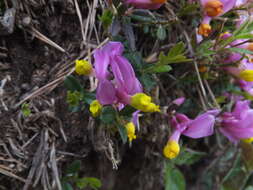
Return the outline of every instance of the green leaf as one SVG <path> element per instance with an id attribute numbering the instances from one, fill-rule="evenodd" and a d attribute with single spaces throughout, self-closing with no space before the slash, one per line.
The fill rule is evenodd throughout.
<path id="1" fill-rule="evenodd" d="M 68 176 L 72 176 L 76 175 L 79 171 L 81 167 L 81 161 L 79 160 L 75 160 L 74 162 L 70 164 L 71 165 L 67 168 L 67 172 L 66 172 Z"/>
<path id="2" fill-rule="evenodd" d="M 144 86 L 144 88 L 148 91 L 150 91 L 154 86 L 156 84 L 152 75 L 145 73 L 146 74 L 142 74 L 140 78 L 139 78 L 141 82 Z"/>
<path id="3" fill-rule="evenodd" d="M 245 33 L 244 32 L 248 27 L 250 23 L 250 19 L 247 19 L 238 29 L 233 32 L 233 36 L 237 36 L 239 34 Z"/>
<path id="4" fill-rule="evenodd" d="M 245 33 L 247 34 L 240 34 L 234 37 L 235 41 L 237 39 L 249 39 L 253 38 L 253 34 L 249 33 Z"/>
<path id="5" fill-rule="evenodd" d="M 132 116 L 132 114 L 137 110 L 131 106 L 127 105 L 121 110 L 120 110 L 119 114 L 122 116 Z"/>
<path id="6" fill-rule="evenodd" d="M 100 16 L 99 15 L 99 20 L 101 21 L 104 28 L 105 29 L 107 29 L 112 23 L 113 17 L 113 13 L 109 10 L 104 10 L 103 14 Z"/>
<path id="7" fill-rule="evenodd" d="M 114 108 L 110 106 L 106 106 L 102 108 L 102 113 L 101 111 L 100 117 L 101 121 L 106 124 L 112 124 L 115 120 L 116 122 L 116 112 Z"/>
<path id="8" fill-rule="evenodd" d="M 101 181 L 99 179 L 91 177 L 90 177 L 86 179 L 88 180 L 86 181 L 88 181 L 90 186 L 94 189 L 100 188 L 102 185 Z"/>
<path id="9" fill-rule="evenodd" d="M 199 7 L 199 5 L 197 4 L 188 4 L 181 9 L 180 10 L 178 14 L 179 17 L 185 16 L 193 13 L 196 12 Z"/>
<path id="10" fill-rule="evenodd" d="M 166 32 L 165 28 L 160 25 L 158 28 L 157 33 L 158 34 L 156 34 L 158 39 L 161 40 L 165 40 L 167 35 Z"/>
<path id="11" fill-rule="evenodd" d="M 87 182 L 86 178 L 79 178 L 81 179 L 76 180 L 76 186 L 81 189 L 82 189 L 88 186 L 88 182 Z"/>
<path id="12" fill-rule="evenodd" d="M 63 182 L 62 185 L 62 189 L 65 190 L 73 190 L 72 186 L 68 183 L 67 182 Z"/>
<path id="13" fill-rule="evenodd" d="M 184 176 L 183 175 L 180 171 L 180 170 L 175 167 L 171 162 L 167 161 L 166 163 L 165 170 L 165 190 L 185 190 L 186 185 Z"/>
<path id="14" fill-rule="evenodd" d="M 89 92 L 84 92 L 83 97 L 83 101 L 88 104 L 92 104 L 90 103 L 96 99 L 96 97 L 95 93 Z"/>
<path id="15" fill-rule="evenodd" d="M 69 106 L 74 107 L 79 105 L 81 96 L 81 93 L 77 91 L 67 91 L 67 104 L 68 102 Z"/>
<path id="16" fill-rule="evenodd" d="M 229 48 L 230 51 L 242 54 L 253 54 L 253 52 L 249 50 L 240 48 L 238 48 L 232 47 L 234 48 Z"/>
<path id="17" fill-rule="evenodd" d="M 82 92 L 83 90 L 83 88 L 82 88 L 80 83 L 79 82 L 75 77 L 70 75 L 71 76 L 67 76 L 64 81 L 64 85 L 68 90 L 73 92 L 75 91 Z"/>
<path id="18" fill-rule="evenodd" d="M 178 165 L 190 165 L 195 163 L 201 159 L 202 157 L 206 155 L 207 154 L 203 152 L 199 152 L 189 149 L 187 149 L 183 148 L 180 152 L 179 156 L 173 160 L 173 164 L 174 163 Z"/>
<path id="19" fill-rule="evenodd" d="M 155 65 L 157 64 L 154 65 L 149 68 L 148 67 L 148 72 L 153 73 L 157 73 L 168 72 L 172 70 L 172 67 L 168 65 Z"/>
<path id="20" fill-rule="evenodd" d="M 134 14 L 132 14 L 131 17 L 131 19 L 141 22 L 147 23 L 154 22 L 155 21 L 153 17 L 147 15 L 147 16 L 138 15 Z"/>
<path id="21" fill-rule="evenodd" d="M 183 54 L 184 50 L 185 50 L 184 45 L 184 43 L 182 42 L 177 43 L 173 48 L 171 48 L 168 54 L 168 57 L 173 57 L 178 55 Z"/>
<path id="22" fill-rule="evenodd" d="M 31 111 L 29 107 L 29 104 L 27 103 L 23 103 L 21 106 L 21 111 L 24 117 L 28 117 L 31 113 Z"/>
<path id="23" fill-rule="evenodd" d="M 127 135 L 127 131 L 126 128 L 122 125 L 118 123 L 116 124 L 118 125 L 116 125 L 119 131 L 120 135 L 121 138 L 123 143 L 125 144 L 127 141 L 127 137 L 128 139 Z"/>
<path id="24" fill-rule="evenodd" d="M 184 55 L 184 52 L 185 48 L 183 43 L 181 42 L 180 42 L 174 46 L 174 47 L 169 50 L 167 57 L 162 51 L 159 55 L 157 65 L 165 65 L 173 63 L 177 63 L 193 61 L 191 59 L 187 59 Z"/>
<path id="25" fill-rule="evenodd" d="M 102 186 L 102 184 L 100 180 L 96 178 L 90 177 L 85 177 L 78 179 L 76 182 L 77 187 L 81 189 L 86 188 L 84 187 L 90 186 L 91 188 L 96 190 Z"/>

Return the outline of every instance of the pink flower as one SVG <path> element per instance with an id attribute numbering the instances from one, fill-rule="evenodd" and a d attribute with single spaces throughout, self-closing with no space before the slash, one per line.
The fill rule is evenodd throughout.
<path id="1" fill-rule="evenodd" d="M 221 120 L 221 126 L 219 129 L 221 133 L 225 136 L 231 141 L 235 143 L 242 139 L 249 138 L 253 137 L 253 109 L 249 108 L 250 101 L 245 100 L 247 101 L 237 101 L 235 105 L 235 107 L 232 112 L 226 112 L 222 114 L 220 118 Z"/>
<path id="2" fill-rule="evenodd" d="M 200 138 L 212 135 L 213 133 L 213 128 L 215 120 L 215 117 L 220 111 L 216 109 L 215 110 L 211 110 L 206 112 L 205 113 L 198 116 L 194 119 L 193 120 L 189 119 L 186 115 L 182 114 L 177 114 L 172 118 L 171 123 L 172 127 L 175 129 L 170 139 L 177 140 L 178 142 L 177 134 L 175 139 L 174 133 L 182 134 L 191 138 Z"/>
<path id="3" fill-rule="evenodd" d="M 165 147 L 164 148 L 163 152 L 165 156 L 166 157 L 170 159 L 174 158 L 179 154 L 180 150 L 179 144 L 178 144 L 180 136 L 184 135 L 188 137 L 196 139 L 212 135 L 214 130 L 215 117 L 220 111 L 216 109 L 217 110 L 212 110 L 205 112 L 205 113 L 198 116 L 194 119 L 193 120 L 189 119 L 186 115 L 182 114 L 177 114 L 171 118 L 171 125 L 174 129 L 174 130 Z"/>
<path id="4" fill-rule="evenodd" d="M 128 95 L 133 95 L 139 92 L 142 92 L 142 87 L 139 81 L 136 77 L 133 69 L 131 65 L 126 58 L 122 57 L 123 49 L 123 45 L 119 42 L 109 42 L 101 48 L 96 50 L 94 54 L 95 63 L 94 64 L 95 70 L 95 74 L 99 81 L 96 96 L 98 101 L 103 105 L 111 104 L 116 103 L 126 103 L 125 97 Z"/>
<path id="5" fill-rule="evenodd" d="M 220 16 L 224 14 L 230 10 L 235 6 L 236 0 L 200 0 L 200 1 L 203 11 L 204 16 L 198 31 L 199 34 L 204 36 L 206 37 L 210 34 L 211 30 L 210 22 L 214 16 L 215 17 Z"/>
<path id="6" fill-rule="evenodd" d="M 135 7 L 135 8 L 148 9 L 157 9 L 161 7 L 166 1 L 167 0 L 124 0 L 126 4 L 129 4 Z"/>

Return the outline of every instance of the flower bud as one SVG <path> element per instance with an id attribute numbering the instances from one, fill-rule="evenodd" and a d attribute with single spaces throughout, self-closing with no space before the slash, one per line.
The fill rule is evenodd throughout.
<path id="1" fill-rule="evenodd" d="M 151 97 L 143 93 L 136 93 L 136 94 L 132 96 L 130 101 L 130 105 L 139 110 L 145 112 L 160 112 L 159 106 L 158 106 L 151 102 Z"/>
<path id="2" fill-rule="evenodd" d="M 173 158 L 177 157 L 180 151 L 180 147 L 178 143 L 176 141 L 172 140 L 171 142 L 171 140 L 169 141 L 168 142 L 164 148 L 163 151 L 164 156 L 169 159 L 173 159 Z"/>
<path id="3" fill-rule="evenodd" d="M 132 142 L 132 140 L 136 139 L 135 130 L 135 124 L 134 126 L 133 122 L 130 122 L 125 125 L 125 126 L 127 130 L 127 134 L 128 136 L 129 142 Z"/>
<path id="4" fill-rule="evenodd" d="M 204 9 L 204 10 L 207 16 L 212 17 L 218 16 L 219 14 L 223 13 L 223 3 L 219 0 L 210 0 L 205 4 Z"/>
<path id="5" fill-rule="evenodd" d="M 79 75 L 87 75 L 91 74 L 93 70 L 92 66 L 88 61 L 84 60 L 76 60 L 75 63 L 75 72 Z"/>
<path id="6" fill-rule="evenodd" d="M 211 26 L 208 24 L 202 24 L 199 26 L 198 33 L 198 34 L 203 36 L 208 37 L 211 32 Z"/>
<path id="7" fill-rule="evenodd" d="M 89 109 L 92 114 L 93 117 L 97 117 L 101 112 L 102 108 L 102 106 L 99 102 L 98 100 L 94 100 L 90 105 Z"/>

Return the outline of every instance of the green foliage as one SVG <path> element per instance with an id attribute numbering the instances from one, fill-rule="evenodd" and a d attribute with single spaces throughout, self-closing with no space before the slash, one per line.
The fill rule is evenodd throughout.
<path id="1" fill-rule="evenodd" d="M 157 73 L 168 72 L 172 70 L 172 67 L 169 65 L 167 64 L 178 63 L 193 61 L 191 59 L 187 59 L 184 52 L 185 50 L 184 44 L 181 42 L 177 44 L 172 48 L 171 48 L 167 55 L 164 54 L 164 52 L 161 52 L 158 58 L 158 62 L 147 67 L 144 71 L 146 73 Z"/>
<path id="2" fill-rule="evenodd" d="M 28 117 L 31 113 L 31 109 L 29 108 L 29 104 L 27 103 L 23 103 L 21 106 L 21 110 L 22 114 L 24 117 Z"/>
<path id="3" fill-rule="evenodd" d="M 100 17 L 99 15 L 99 20 L 101 21 L 104 28 L 105 29 L 106 29 L 112 24 L 113 18 L 113 14 L 111 10 L 105 9 L 102 15 Z"/>
<path id="4" fill-rule="evenodd" d="M 175 63 L 189 62 L 193 60 L 189 59 L 188 60 L 184 54 L 185 49 L 184 44 L 181 42 L 180 42 L 177 44 L 172 48 L 170 50 L 167 55 L 163 55 L 165 54 L 162 52 L 160 53 L 158 63 L 157 61 L 156 65 L 165 65 Z"/>
<path id="5" fill-rule="evenodd" d="M 132 117 L 132 114 L 137 110 L 131 106 L 127 105 L 121 110 L 120 110 L 119 114 L 122 116 L 126 117 L 129 118 L 127 117 Z"/>
<path id="6" fill-rule="evenodd" d="M 70 75 L 71 76 L 67 76 L 64 81 L 64 85 L 69 91 L 74 92 L 74 91 L 83 92 L 83 89 L 80 83 L 74 76 Z"/>
<path id="7" fill-rule="evenodd" d="M 128 139 L 127 135 L 127 131 L 126 128 L 122 125 L 118 123 L 116 126 L 117 126 L 121 139 L 124 144 L 127 142 L 127 137 Z"/>
<path id="8" fill-rule="evenodd" d="M 183 175 L 180 171 L 180 170 L 175 167 L 171 162 L 167 161 L 165 165 L 165 190 L 184 190 L 186 189 L 186 185 L 184 176 Z"/>
<path id="9" fill-rule="evenodd" d="M 215 52 L 217 51 L 212 50 L 212 47 L 213 45 L 211 41 L 207 41 L 202 43 L 196 48 L 196 54 L 199 59 L 207 57 L 210 61 L 211 60 L 211 56 L 217 53 Z"/>
<path id="10" fill-rule="evenodd" d="M 198 10 L 199 6 L 198 4 L 187 4 L 181 8 L 177 14 L 179 17 L 186 16 L 192 14 L 196 14 Z"/>
<path id="11" fill-rule="evenodd" d="M 145 73 L 143 73 L 139 78 L 140 82 L 144 85 L 144 88 L 148 91 L 149 91 L 154 87 L 156 83 L 153 76 L 149 74 Z"/>
<path id="12" fill-rule="evenodd" d="M 240 48 L 233 47 L 235 48 L 231 48 L 227 49 L 230 50 L 232 52 L 243 54 L 253 54 L 253 52 L 249 50 Z"/>
<path id="13" fill-rule="evenodd" d="M 81 166 L 81 161 L 77 160 L 76 160 L 67 168 L 66 175 L 61 181 L 62 181 L 62 186 L 63 190 L 73 190 L 75 186 L 79 188 L 77 189 L 83 189 L 87 187 L 90 187 L 91 189 L 98 190 L 102 185 L 101 181 L 99 179 L 92 177 L 79 177 L 78 173 L 79 173 Z"/>
<path id="14" fill-rule="evenodd" d="M 202 157 L 206 155 L 206 153 L 200 152 L 195 151 L 190 149 L 182 148 L 180 151 L 180 152 L 179 156 L 174 159 L 173 162 L 174 163 L 177 165 L 190 165 L 195 163 L 201 159 Z"/>
<path id="15" fill-rule="evenodd" d="M 249 19 L 247 20 L 237 29 L 232 33 L 231 37 L 228 38 L 224 40 L 221 40 L 220 43 L 221 48 L 224 48 L 232 42 L 238 39 L 248 39 L 252 38 L 253 34 L 252 36 L 251 32 L 253 29 L 253 21 L 249 21 L 251 20 Z"/>
<path id="16" fill-rule="evenodd" d="M 77 91 L 67 91 L 67 103 L 68 103 L 70 107 L 75 107 L 79 106 L 79 105 L 81 98 L 81 93 Z"/>
<path id="17" fill-rule="evenodd" d="M 79 111 L 84 109 L 84 104 L 88 104 L 89 105 L 92 101 L 96 99 L 95 94 L 94 92 L 89 92 L 83 89 L 80 83 L 75 77 L 70 75 L 71 76 L 66 77 L 65 81 L 64 79 L 64 84 L 67 89 L 68 89 L 67 94 L 67 102 L 69 105 L 69 107 L 70 111 L 75 112 Z M 79 103 L 83 103 L 83 105 L 81 104 Z"/>
<path id="18" fill-rule="evenodd" d="M 102 186 L 101 181 L 99 179 L 91 177 L 82 177 L 84 178 L 79 178 L 76 182 L 76 186 L 80 189 L 82 189 L 88 186 L 92 189 L 96 190 Z"/>
<path id="19" fill-rule="evenodd" d="M 62 182 L 62 189 L 65 190 L 73 190 L 72 185 L 71 184 L 66 182 Z"/>
<path id="20" fill-rule="evenodd" d="M 116 119 L 116 111 L 113 107 L 109 106 L 106 106 L 102 108 L 102 111 L 100 115 L 100 120 L 105 124 L 113 124 Z"/>
<path id="21" fill-rule="evenodd" d="M 73 176 L 77 175 L 81 167 L 81 161 L 79 160 L 75 160 L 74 162 L 69 165 L 66 172 L 67 174 L 67 176 Z"/>

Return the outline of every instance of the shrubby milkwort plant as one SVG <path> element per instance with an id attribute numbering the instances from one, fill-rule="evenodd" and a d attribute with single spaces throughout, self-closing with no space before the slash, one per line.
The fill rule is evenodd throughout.
<path id="1" fill-rule="evenodd" d="M 253 110 L 250 105 L 253 98 L 253 24 L 252 13 L 253 3 L 249 0 L 202 0 L 182 1 L 182 7 L 176 7 L 177 12 L 173 11 L 173 2 L 162 0 L 123 0 L 121 1 L 107 1 L 108 8 L 99 18 L 110 40 L 101 46 L 94 50 L 93 56 L 75 61 L 75 74 L 66 78 L 65 84 L 68 89 L 67 100 L 72 111 L 85 111 L 89 110 L 89 114 L 100 124 L 113 126 L 118 130 L 123 143 L 129 142 L 133 146 L 138 134 L 142 129 L 142 120 L 139 121 L 139 116 L 156 114 L 167 118 L 168 140 L 162 145 L 161 154 L 165 159 L 169 159 L 165 176 L 171 177 L 173 168 L 177 170 L 175 165 L 187 164 L 181 161 L 187 153 L 193 157 L 200 154 L 187 150 L 186 146 L 192 146 L 184 142 L 195 142 L 180 136 L 184 136 L 194 139 L 204 138 L 215 135 L 219 147 L 230 145 L 236 146 L 240 145 L 243 153 L 245 149 L 253 153 L 251 143 L 253 139 Z M 187 110 L 187 102 L 191 101 L 191 95 L 186 93 L 181 97 L 176 97 L 166 104 L 151 92 L 159 79 L 164 80 L 162 73 L 169 73 L 177 78 L 179 85 L 198 85 L 198 92 L 200 109 L 194 106 Z M 134 29 L 142 26 L 145 36 L 163 41 L 173 34 L 173 29 L 178 28 L 183 31 L 179 38 L 169 46 L 168 52 L 159 51 L 148 58 L 144 58 L 133 41 L 136 34 Z M 83 78 L 95 79 L 95 90 L 84 89 L 79 81 Z M 252 171 L 253 165 L 249 165 L 248 159 L 253 159 L 246 155 L 242 155 L 249 173 L 243 171 L 245 176 L 244 186 L 246 186 L 250 171 Z M 188 68 L 194 68 L 194 72 L 186 72 L 185 76 L 178 77 L 176 74 L 181 64 Z M 191 27 L 191 31 L 183 25 L 183 18 L 190 14 L 194 21 Z M 155 13 L 159 9 L 169 10 L 168 20 L 163 20 L 159 15 L 163 12 Z M 222 188 L 231 189 L 228 182 L 231 176 L 226 175 L 221 183 Z M 122 34 L 116 31 L 120 23 L 127 28 Z M 165 180 L 166 189 L 170 189 L 170 184 Z M 190 37 L 187 32 L 193 33 Z M 149 47 L 147 51 L 153 51 Z M 153 123 L 154 128 L 158 125 Z M 182 88 L 181 91 L 187 90 Z"/>

